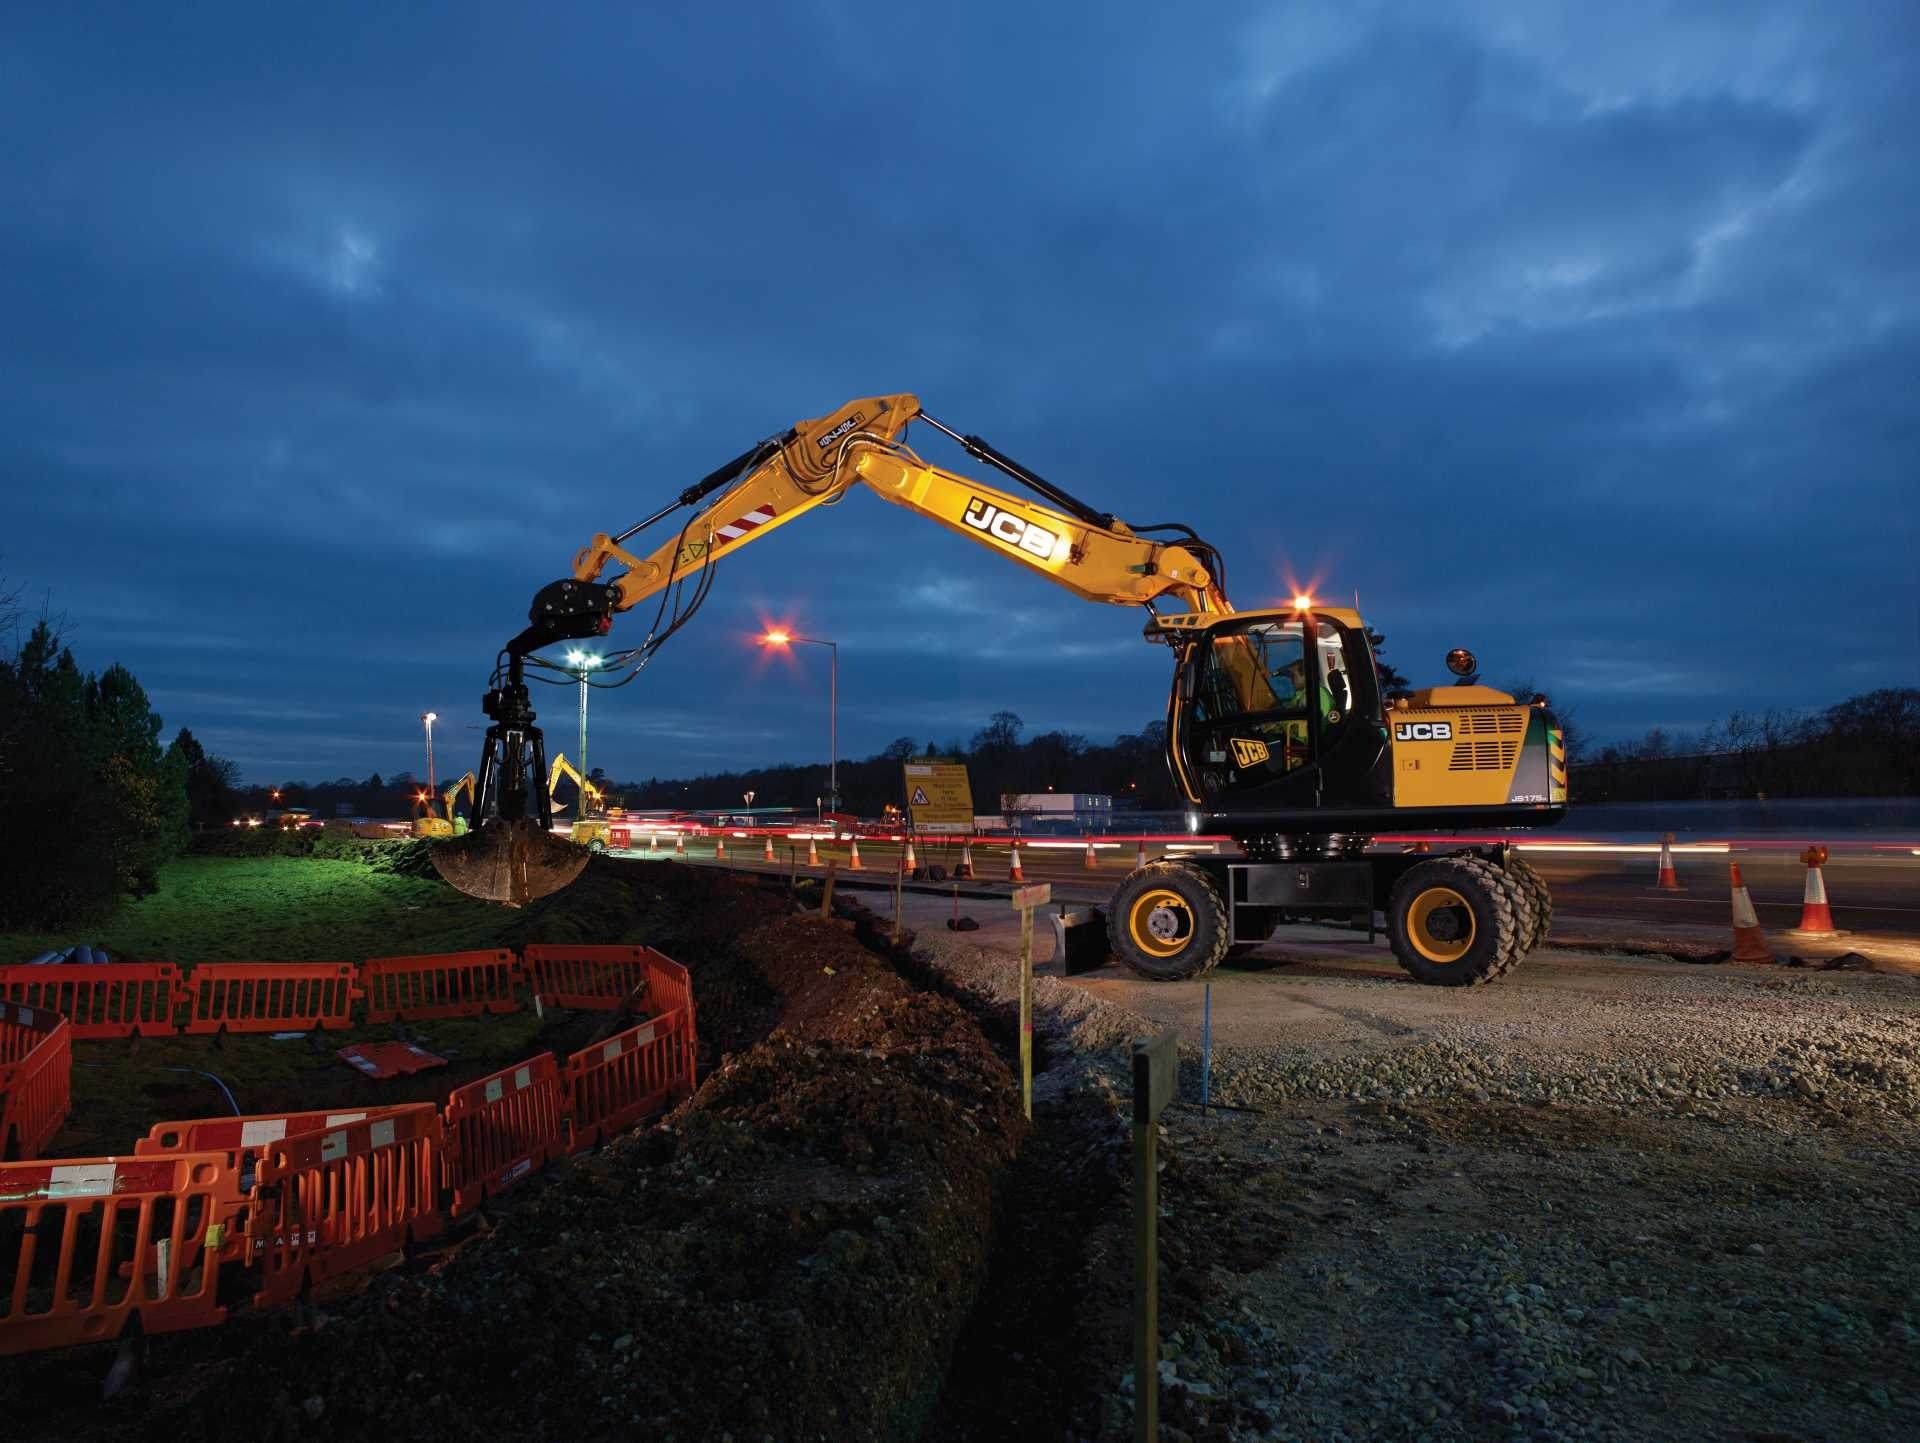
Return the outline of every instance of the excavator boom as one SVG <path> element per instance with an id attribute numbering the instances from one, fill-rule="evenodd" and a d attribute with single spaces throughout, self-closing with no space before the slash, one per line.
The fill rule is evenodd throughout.
<path id="1" fill-rule="evenodd" d="M 1169 620 L 1230 615 L 1218 554 L 1186 526 L 1133 527 L 1076 499 L 976 436 L 960 434 L 924 413 L 916 396 L 904 394 L 857 399 L 757 444 L 682 492 L 674 502 L 618 535 L 598 534 L 576 555 L 571 575 L 542 589 L 529 611 L 529 625 L 503 649 L 505 668 L 486 697 L 490 727 L 479 775 L 474 834 L 436 848 L 436 866 L 457 888 L 498 900 L 521 902 L 573 879 L 579 869 L 552 833 L 550 797 L 561 764 L 547 777 L 524 675 L 528 658 L 544 645 L 608 632 L 614 614 L 660 597 L 651 628 L 627 659 L 638 667 L 697 611 L 719 560 L 818 507 L 836 504 L 857 484 L 1093 601 L 1145 607 L 1159 619 L 1161 602 L 1177 606 Z M 1047 503 L 924 462 L 903 440 L 908 426 L 921 420 Z M 683 509 L 688 513 L 650 549 L 634 547 L 632 538 Z M 575 839 L 604 840 L 593 828 L 575 826 Z"/>

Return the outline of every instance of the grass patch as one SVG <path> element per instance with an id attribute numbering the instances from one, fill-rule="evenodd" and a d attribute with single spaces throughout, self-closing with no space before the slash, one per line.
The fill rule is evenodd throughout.
<path id="1" fill-rule="evenodd" d="M 183 965 L 206 961 L 363 961 L 370 957 L 496 946 L 517 914 L 458 893 L 442 882 L 380 872 L 358 862 L 284 856 L 252 858 L 186 857 L 162 867 L 158 894 L 123 906 L 112 919 L 68 934 L 0 932 L 0 963 L 21 963 L 46 950 L 84 941 L 107 947 L 117 960 L 170 961 Z"/>
<path id="2" fill-rule="evenodd" d="M 731 938 L 756 921 L 786 913 L 788 903 L 778 892 L 710 869 L 596 858 L 574 885 L 521 911 L 466 897 L 439 880 L 386 869 L 401 857 L 389 847 L 338 860 L 311 855 L 188 856 L 161 869 L 159 894 L 122 907 L 114 919 L 71 934 L 0 932 L 0 964 L 24 962 L 44 950 L 83 941 L 106 947 L 117 959 L 176 963 L 338 961 L 552 942 L 647 943 L 697 970 L 696 989 L 715 1021 L 702 1035 L 706 1052 L 746 1045 L 757 1021 L 735 1036 L 721 1019 L 765 1009 L 764 984 L 731 960 Z M 379 1024 L 278 1042 L 264 1035 L 194 1036 L 76 1043 L 72 1116 L 50 1152 L 67 1157 L 122 1154 L 157 1121 L 225 1115 L 232 1110 L 212 1074 L 231 1089 L 242 1113 L 343 1109 L 411 1101 L 441 1101 L 450 1088 L 544 1050 L 565 1054 L 600 1027 L 604 1014 L 548 1010 L 544 1020 L 529 1008 L 514 1014 L 410 1023 L 405 1033 L 450 1061 L 448 1067 L 385 1082 L 367 1079 L 334 1056 L 347 1043 L 399 1036 L 397 1025 Z"/>

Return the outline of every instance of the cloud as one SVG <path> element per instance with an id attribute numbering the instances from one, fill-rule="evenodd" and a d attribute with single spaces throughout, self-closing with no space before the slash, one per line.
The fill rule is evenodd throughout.
<path id="1" fill-rule="evenodd" d="M 1184 521 L 1222 546 L 1240 605 L 1274 602 L 1299 582 L 1363 603 L 1398 666 L 1431 681 L 1447 646 L 1472 644 L 1493 676 L 1529 674 L 1595 734 L 1920 680 L 1920 521 L 1910 500 L 1920 426 L 1920 196 L 1905 137 L 1920 131 L 1912 7 L 1625 4 L 1600 8 L 1470 0 L 1411 9 L 1362 4 L 972 6 L 933 14 L 847 4 L 768 9 L 746 30 L 722 10 L 541 13 L 486 2 L 462 8 L 458 46 L 435 12 L 129 12 L 111 45 L 58 6 L 22 17 L 0 62 L 8 215 L 0 224 L 0 572 L 67 613 L 84 663 L 127 662 L 180 721 L 275 777 L 410 766 L 420 710 L 473 723 L 496 649 L 592 534 L 630 526 L 756 439 L 854 396 L 915 389 L 935 414 L 1132 522 Z M 1090 606 L 915 517 L 857 495 L 722 563 L 710 605 L 632 688 L 593 696 L 607 766 L 659 772 L 821 752 L 825 667 L 772 668 L 748 638 L 771 616 L 839 640 L 843 750 L 870 753 L 904 730 L 965 737 L 997 708 L 1094 736 L 1135 731 L 1163 709 L 1168 659 L 1127 611 Z M 982 467 L 932 436 L 927 457 L 971 475 Z M 569 697 L 537 698 L 556 735 L 570 729 Z M 610 644 L 643 635 L 650 608 L 622 619 Z"/>

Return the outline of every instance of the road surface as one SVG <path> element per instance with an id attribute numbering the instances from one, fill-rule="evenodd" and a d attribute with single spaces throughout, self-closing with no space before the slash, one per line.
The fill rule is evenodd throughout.
<path id="1" fill-rule="evenodd" d="M 1557 916 L 1645 922 L 1657 930 L 1730 926 L 1729 860 L 1738 862 L 1763 927 L 1778 932 L 1798 925 L 1807 871 L 1790 848 L 1735 843 L 1730 852 L 1679 852 L 1674 859 L 1683 891 L 1666 892 L 1656 889 L 1657 858 L 1643 852 L 1591 854 L 1542 851 L 1525 854 L 1553 891 Z M 1856 936 L 1920 940 L 1920 859 L 1908 847 L 1835 851 L 1822 871 L 1837 925 Z M 1020 846 L 1025 880 L 1052 882 L 1064 900 L 1103 901 L 1135 863 L 1134 844 L 1098 843 L 1095 868 L 1087 868 L 1082 845 L 1044 840 Z M 727 835 L 728 866 L 819 874 L 831 859 L 842 876 L 850 876 L 846 843 L 817 842 L 822 868 L 807 868 L 807 841 L 777 838 L 775 865 L 763 862 L 763 838 Z M 1004 889 L 1008 874 L 1008 848 L 998 844 L 974 848 L 975 873 L 981 884 Z M 860 849 L 864 872 L 874 878 L 892 875 L 901 851 L 895 843 L 862 840 Z M 916 844 L 916 862 L 953 868 L 959 850 L 946 844 Z M 686 859 L 697 864 L 714 862 L 714 837 L 689 838 Z M 643 844 L 623 856 L 673 856 L 670 842 L 660 852 L 649 852 Z"/>

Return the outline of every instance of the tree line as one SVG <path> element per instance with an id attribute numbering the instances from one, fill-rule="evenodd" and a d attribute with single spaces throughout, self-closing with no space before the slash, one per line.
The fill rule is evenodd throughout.
<path id="1" fill-rule="evenodd" d="M 1836 797 L 1906 797 L 1920 795 L 1920 688 L 1883 688 L 1856 695 L 1815 712 L 1786 711 L 1737 712 L 1693 735 L 1653 728 L 1638 739 L 1598 747 L 1569 777 L 1574 800 L 1622 802 L 1741 798 Z"/>
<path id="2" fill-rule="evenodd" d="M 97 674 L 82 672 L 49 618 L 41 617 L 9 656 L 0 657 L 0 927 L 49 931 L 104 916 L 124 897 L 142 897 L 157 891 L 159 867 L 183 849 L 195 820 L 209 821 L 224 811 L 236 775 L 231 763 L 210 756 L 184 727 L 167 745 L 160 742 L 162 722 L 135 676 L 117 664 Z M 17 594 L 0 597 L 0 622 L 17 635 Z"/>

